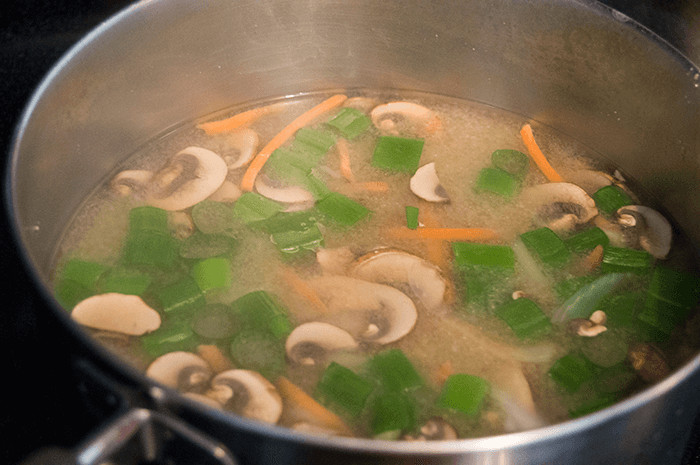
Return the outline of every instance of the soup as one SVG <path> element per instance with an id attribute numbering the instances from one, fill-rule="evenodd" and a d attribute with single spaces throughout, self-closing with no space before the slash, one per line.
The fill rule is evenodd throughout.
<path id="1" fill-rule="evenodd" d="M 364 91 L 355 95 L 307 96 L 264 102 L 179 128 L 141 149 L 87 201 L 58 248 L 54 285 L 56 299 L 93 335 L 159 382 L 205 404 L 258 420 L 308 432 L 399 440 L 433 440 L 483 436 L 525 430 L 585 415 L 610 405 L 659 380 L 697 352 L 700 285 L 692 254 L 681 234 L 618 169 L 574 141 L 517 115 L 476 103 L 423 94 Z"/>

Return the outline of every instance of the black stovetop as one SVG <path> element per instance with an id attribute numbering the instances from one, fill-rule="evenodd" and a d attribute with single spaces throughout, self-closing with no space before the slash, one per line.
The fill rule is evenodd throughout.
<path id="1" fill-rule="evenodd" d="M 5 394 L 0 422 L 0 464 L 14 464 L 38 448 L 53 445 L 72 447 L 95 427 L 95 419 L 86 414 L 78 392 L 67 374 L 72 351 L 76 350 L 53 330 L 56 323 L 41 310 L 43 304 L 30 283 L 8 231 L 8 221 L 4 210 L 0 220 L 0 263 L 4 287 L 0 328 L 0 345 L 3 356 L 3 384 L 10 394 Z M 32 91 L 60 56 L 87 32 L 109 16 L 131 3 L 125 0 L 9 0 L 5 0 L 0 18 L 0 107 L 3 111 L 0 127 L 3 178 L 13 129 Z M 700 64 L 700 0 L 607 0 L 602 2 L 620 10 L 656 32 Z M 700 427 L 696 427 L 684 465 L 700 464 Z"/>

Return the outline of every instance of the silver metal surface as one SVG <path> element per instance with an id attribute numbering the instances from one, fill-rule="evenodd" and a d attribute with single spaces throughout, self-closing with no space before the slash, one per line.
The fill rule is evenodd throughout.
<path id="1" fill-rule="evenodd" d="M 18 234 L 39 280 L 47 280 L 56 243 L 80 202 L 123 160 L 145 142 L 184 121 L 240 103 L 307 92 L 354 88 L 412 89 L 475 100 L 513 111 L 555 128 L 603 154 L 641 183 L 685 230 L 696 247 L 700 242 L 700 97 L 697 67 L 632 23 L 590 0 L 467 0 L 451 2 L 395 1 L 227 1 L 152 0 L 138 3 L 102 25 L 71 50 L 44 81 L 32 99 L 18 130 L 11 168 L 11 200 Z M 700 357 L 695 358 L 666 381 L 616 406 L 575 421 L 524 433 L 481 439 L 427 444 L 393 443 L 354 439 L 312 437 L 199 409 L 176 396 L 177 411 L 253 463 L 274 458 L 276 463 L 418 463 L 509 464 L 678 463 L 700 400 Z M 253 456 L 247 450 L 254 445 L 262 451 Z M 127 367 L 115 366 L 135 377 Z"/>

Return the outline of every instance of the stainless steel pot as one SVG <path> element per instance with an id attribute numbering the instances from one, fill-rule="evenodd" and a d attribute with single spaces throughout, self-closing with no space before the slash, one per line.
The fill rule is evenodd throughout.
<path id="1" fill-rule="evenodd" d="M 681 224 L 696 247 L 700 242 L 700 71 L 681 55 L 631 21 L 591 0 L 465 0 L 457 2 L 385 1 L 226 1 L 151 0 L 138 3 L 101 25 L 74 47 L 44 80 L 30 101 L 15 135 L 9 180 L 9 199 L 15 228 L 28 264 L 40 286 L 47 282 L 57 241 L 81 201 L 140 145 L 183 121 L 239 103 L 305 92 L 355 88 L 413 89 L 475 100 L 516 112 L 562 131 L 608 157 L 650 190 L 652 195 Z M 144 441 L 137 449 L 148 458 L 158 450 L 159 431 L 185 438 L 210 454 L 214 463 L 376 463 L 545 464 L 678 463 L 700 403 L 700 355 L 663 382 L 611 408 L 580 419 L 532 431 L 489 438 L 441 443 L 392 443 L 357 439 L 312 437 L 207 410 L 170 391 L 163 390 L 89 340 L 43 290 L 64 327 L 94 351 L 80 363 L 93 386 L 106 384 L 128 399 L 119 417 L 72 455 L 87 463 L 98 463 L 122 443 L 111 440 L 140 434 Z"/>

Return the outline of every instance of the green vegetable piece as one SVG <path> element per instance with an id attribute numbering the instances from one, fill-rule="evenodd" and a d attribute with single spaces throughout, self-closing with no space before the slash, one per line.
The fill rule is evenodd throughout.
<path id="1" fill-rule="evenodd" d="M 265 220 L 275 215 L 283 209 L 283 205 L 252 192 L 247 192 L 241 195 L 234 205 L 232 213 L 233 217 L 238 219 L 245 224 L 249 224 L 259 221 Z"/>
<path id="2" fill-rule="evenodd" d="M 396 392 L 387 392 L 375 397 L 370 404 L 371 416 L 371 426 L 372 432 L 375 436 L 389 432 L 400 432 L 412 429 L 416 426 L 416 415 L 417 407 L 414 401 L 404 394 Z"/>
<path id="3" fill-rule="evenodd" d="M 593 364 L 580 355 L 571 353 L 557 360 L 549 370 L 549 375 L 556 383 L 567 391 L 572 393 L 578 391 L 582 384 L 593 379 L 596 374 L 596 371 Z"/>
<path id="4" fill-rule="evenodd" d="M 624 279 L 625 275 L 620 273 L 611 273 L 599 277 L 590 283 L 585 285 L 579 289 L 560 306 L 554 313 L 552 317 L 552 321 L 557 322 L 562 322 L 570 319 L 581 318 L 588 318 L 597 308 L 598 303 L 612 291 Z"/>
<path id="5" fill-rule="evenodd" d="M 240 297 L 231 304 L 233 314 L 239 318 L 242 325 L 248 328 L 268 332 L 278 339 L 285 339 L 291 333 L 292 325 L 289 319 L 287 310 L 275 296 L 265 291 L 260 290 L 251 292 Z"/>
<path id="6" fill-rule="evenodd" d="M 373 153 L 372 166 L 382 169 L 393 171 L 406 172 L 413 174 L 418 169 L 424 143 L 423 139 L 415 139 L 390 136 L 379 137 Z"/>
<path id="7" fill-rule="evenodd" d="M 79 285 L 88 290 L 93 291 L 97 289 L 97 285 L 99 280 L 105 272 L 109 270 L 108 266 L 96 262 L 77 259 L 70 259 L 62 267 L 57 280 L 60 281 L 70 281 Z"/>
<path id="8" fill-rule="evenodd" d="M 310 128 L 305 127 L 298 130 L 295 134 L 295 138 L 292 144 L 292 149 L 301 152 L 315 152 L 324 155 L 335 145 L 336 139 L 334 135 L 326 130 Z"/>
<path id="9" fill-rule="evenodd" d="M 349 140 L 352 140 L 367 130 L 371 124 L 371 120 L 367 115 L 356 109 L 348 107 L 343 108 L 330 120 L 326 124 L 338 131 L 342 136 Z"/>
<path id="10" fill-rule="evenodd" d="M 105 293 L 114 292 L 118 293 L 142 296 L 148 288 L 153 280 L 150 274 L 141 271 L 127 268 L 114 268 L 106 273 L 102 281 L 101 290 Z"/>
<path id="11" fill-rule="evenodd" d="M 283 254 L 295 254 L 306 251 L 314 250 L 323 246 L 323 235 L 317 224 L 313 223 L 308 227 L 304 229 L 284 231 L 273 233 L 271 236 L 272 241 Z"/>
<path id="12" fill-rule="evenodd" d="M 619 400 L 619 395 L 612 393 L 610 394 L 600 395 L 576 407 L 569 410 L 569 416 L 572 418 L 577 418 L 603 409 L 615 403 Z"/>
<path id="13" fill-rule="evenodd" d="M 414 230 L 418 228 L 419 222 L 418 220 L 419 210 L 417 207 L 411 206 L 406 206 L 405 211 L 406 219 L 408 228 Z"/>
<path id="14" fill-rule="evenodd" d="M 630 249 L 608 246 L 604 248 L 604 253 L 601 265 L 601 269 L 604 273 L 629 272 L 637 274 L 645 274 L 650 271 L 654 260 L 653 256 L 643 250 Z"/>
<path id="15" fill-rule="evenodd" d="M 357 417 L 363 410 L 367 400 L 374 388 L 372 382 L 360 376 L 348 368 L 332 361 L 323 373 L 319 382 L 316 388 L 316 395 L 323 403 L 339 409 L 353 417 Z"/>
<path id="16" fill-rule="evenodd" d="M 602 394 L 607 394 L 620 393 L 628 389 L 638 376 L 627 363 L 622 363 L 599 370 L 593 382 L 593 387 L 596 392 Z"/>
<path id="17" fill-rule="evenodd" d="M 647 293 L 647 297 L 642 308 L 637 315 L 637 319 L 644 324 L 649 326 L 655 330 L 657 336 L 653 339 L 662 340 L 666 340 L 670 335 L 678 324 L 684 320 L 690 309 L 676 306 Z"/>
<path id="18" fill-rule="evenodd" d="M 424 384 L 423 380 L 413 365 L 400 349 L 389 349 L 375 355 L 369 360 L 368 367 L 372 376 L 379 380 L 382 390 L 393 392 L 401 392 L 420 387 Z"/>
<path id="19" fill-rule="evenodd" d="M 503 170 L 489 167 L 485 168 L 480 171 L 476 181 L 475 188 L 476 192 L 481 193 L 488 193 L 495 194 L 508 199 L 513 197 L 518 190 L 520 185 L 518 181 L 515 177 Z"/>
<path id="20" fill-rule="evenodd" d="M 309 173 L 303 180 L 302 184 L 313 196 L 315 200 L 320 201 L 324 199 L 329 196 L 332 192 L 323 180 L 316 176 L 312 173 Z"/>
<path id="21" fill-rule="evenodd" d="M 277 180 L 293 184 L 303 184 L 313 168 L 318 165 L 322 157 L 317 153 L 307 154 L 284 147 L 275 150 L 264 165 L 264 173 Z"/>
<path id="22" fill-rule="evenodd" d="M 486 310 L 490 313 L 498 307 L 511 299 L 512 291 L 510 284 L 513 276 L 509 272 L 498 268 L 478 266 L 462 266 L 459 271 L 465 288 L 463 295 L 463 301 L 476 311 L 482 310 Z"/>
<path id="23" fill-rule="evenodd" d="M 229 255 L 234 251 L 236 243 L 235 239 L 227 235 L 221 234 L 205 234 L 200 232 L 196 232 L 184 240 L 180 245 L 179 253 L 181 257 L 191 259 L 205 258 L 213 256 Z"/>
<path id="24" fill-rule="evenodd" d="M 76 282 L 67 280 L 60 280 L 62 281 L 57 281 L 54 287 L 54 295 L 58 303 L 66 310 L 70 310 L 81 301 L 95 294 L 93 291 L 83 286 Z"/>
<path id="25" fill-rule="evenodd" d="M 565 265 L 570 260 L 570 254 L 564 242 L 549 228 L 544 227 L 535 230 L 529 231 L 520 235 L 520 239 L 529 250 L 544 263 L 550 266 L 556 267 Z"/>
<path id="26" fill-rule="evenodd" d="M 125 265 L 144 266 L 165 269 L 169 269 L 173 267 L 179 255 L 179 244 L 172 236 L 151 230 L 136 230 L 129 233 L 125 241 L 122 251 L 122 257 Z"/>
<path id="27" fill-rule="evenodd" d="M 284 370 L 285 364 L 285 352 L 283 343 L 268 333 L 260 331 L 250 330 L 245 330 L 236 335 L 230 345 L 230 354 L 235 364 L 239 367 L 259 372 L 267 378 L 273 380 L 279 376 Z"/>
<path id="28" fill-rule="evenodd" d="M 609 244 L 609 239 L 603 230 L 597 227 L 594 227 L 580 232 L 564 240 L 565 244 L 569 250 L 575 253 L 582 253 L 590 251 L 599 245 L 606 246 Z"/>
<path id="29" fill-rule="evenodd" d="M 522 179 L 528 172 L 530 163 L 529 158 L 527 155 L 517 150 L 505 149 L 500 149 L 493 152 L 491 156 L 492 165 L 497 168 L 509 174 L 517 179 Z"/>
<path id="30" fill-rule="evenodd" d="M 163 234 L 169 234 L 168 221 L 168 211 L 152 206 L 141 206 L 133 208 L 129 212 L 129 232 L 150 231 Z"/>
<path id="31" fill-rule="evenodd" d="M 565 301 L 574 295 L 578 291 L 585 286 L 594 282 L 598 277 L 594 275 L 587 275 L 583 276 L 579 276 L 555 283 L 554 289 L 560 301 Z"/>
<path id="32" fill-rule="evenodd" d="M 205 292 L 217 289 L 224 289 L 230 287 L 232 283 L 232 276 L 231 263 L 229 259 L 222 257 L 211 257 L 197 262 L 192 268 L 191 275 L 201 290 Z"/>
<path id="33" fill-rule="evenodd" d="M 611 215 L 624 206 L 633 204 L 633 202 L 629 195 L 622 189 L 614 185 L 608 185 L 601 188 L 592 195 L 598 209 L 604 214 Z"/>
<path id="34" fill-rule="evenodd" d="M 654 270 L 649 287 L 649 294 L 669 303 L 684 308 L 690 308 L 695 307 L 700 299 L 700 277 L 693 273 L 674 270 L 665 266 L 657 266 Z"/>
<path id="35" fill-rule="evenodd" d="M 633 328 L 637 323 L 636 317 L 639 310 L 643 305 L 645 296 L 645 292 L 628 292 L 610 296 L 602 300 L 599 306 L 600 310 L 605 312 L 607 321 L 606 325 L 610 328 Z"/>
<path id="36" fill-rule="evenodd" d="M 454 242 L 452 246 L 455 259 L 455 263 L 459 266 L 468 266 L 472 265 L 498 268 L 510 271 L 514 270 L 514 266 L 515 260 L 512 248 L 508 246 L 483 244 L 464 242 Z"/>
<path id="37" fill-rule="evenodd" d="M 205 200 L 193 206 L 191 212 L 192 219 L 197 229 L 205 234 L 210 234 L 231 233 L 235 226 L 233 215 L 233 206 L 227 203 Z"/>
<path id="38" fill-rule="evenodd" d="M 267 219 L 251 225 L 256 229 L 259 229 L 267 233 L 271 234 L 288 231 L 297 231 L 304 230 L 316 225 L 321 216 L 315 208 L 294 212 L 280 212 Z"/>
<path id="39" fill-rule="evenodd" d="M 519 298 L 510 301 L 495 310 L 495 314 L 500 318 L 506 322 L 519 339 L 528 339 L 543 335 L 551 331 L 551 324 L 548 318 L 536 303 L 529 299 L 525 298 Z"/>
<path id="40" fill-rule="evenodd" d="M 222 304 L 210 304 L 195 313 L 191 321 L 192 330 L 198 335 L 207 339 L 219 339 L 228 338 L 232 336 L 236 333 L 240 326 L 235 317 L 231 314 L 229 306 Z"/>
<path id="41" fill-rule="evenodd" d="M 181 315 L 186 314 L 190 314 L 195 310 L 204 306 L 205 302 L 204 295 L 196 281 L 188 276 L 186 276 L 176 281 L 155 291 L 156 298 L 160 304 L 162 311 L 168 314 L 176 314 Z"/>
<path id="42" fill-rule="evenodd" d="M 140 339 L 143 348 L 146 353 L 152 357 L 157 357 L 166 353 L 177 351 L 194 351 L 196 347 L 201 341 L 199 337 L 193 332 L 187 319 L 174 319 L 164 321 L 161 327 L 151 333 L 144 335 Z"/>
<path id="43" fill-rule="evenodd" d="M 476 376 L 465 374 L 453 374 L 446 379 L 436 405 L 440 407 L 458 411 L 473 417 L 479 414 L 485 398 L 490 390 L 490 386 L 488 382 L 482 378 Z"/>
<path id="44" fill-rule="evenodd" d="M 319 212 L 332 221 L 343 226 L 351 226 L 368 216 L 371 211 L 361 204 L 339 193 L 332 192 L 316 204 Z"/>

